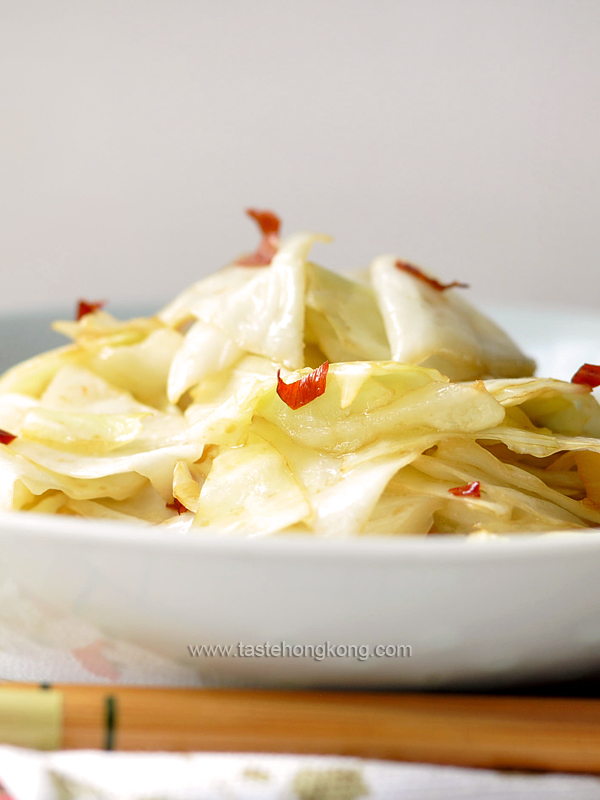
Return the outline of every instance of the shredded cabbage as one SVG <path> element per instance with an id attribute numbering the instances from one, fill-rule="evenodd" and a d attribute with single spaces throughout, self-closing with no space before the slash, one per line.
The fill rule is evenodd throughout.
<path id="1" fill-rule="evenodd" d="M 600 407 L 586 386 L 533 376 L 534 365 L 505 332 L 460 297 L 461 288 L 447 288 L 398 268 L 396 256 L 379 256 L 360 278 L 339 275 L 308 260 L 312 245 L 328 237 L 303 232 L 281 241 L 269 265 L 247 267 L 234 262 L 185 290 L 154 316 L 121 321 L 101 309 L 53 326 L 73 342 L 19 364 L 0 377 L 0 429 L 16 438 L 0 446 L 0 510 L 87 517 L 155 525 L 188 535 L 257 536 L 275 534 L 335 536 L 465 533 L 472 535 L 586 529 L 600 525 Z M 301 406 L 293 410 L 280 396 L 280 381 L 306 386 Z M 312 370 L 328 361 L 324 392 L 310 395 Z M 476 483 L 479 492 L 469 495 L 448 491 Z"/>

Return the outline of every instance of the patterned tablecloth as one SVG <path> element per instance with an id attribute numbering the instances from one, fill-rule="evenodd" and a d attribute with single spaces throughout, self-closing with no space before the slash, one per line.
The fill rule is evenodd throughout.
<path id="1" fill-rule="evenodd" d="M 175 800 L 362 800 L 506 800 L 598 800 L 600 796 L 600 778 L 587 776 L 523 774 L 344 758 L 248 754 L 178 754 L 148 753 L 142 754 L 75 751 L 44 754 L 0 746 L 0 778 L 13 800 Z"/>

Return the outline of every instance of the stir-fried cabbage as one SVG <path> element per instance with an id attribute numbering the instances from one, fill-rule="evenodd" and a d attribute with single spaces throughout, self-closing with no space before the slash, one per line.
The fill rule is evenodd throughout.
<path id="1" fill-rule="evenodd" d="M 14 367 L 0 378 L 0 509 L 71 515 L 158 525 L 193 536 L 290 534 L 328 536 L 455 533 L 490 534 L 584 529 L 600 525 L 600 408 L 587 386 L 532 376 L 534 365 L 502 330 L 463 299 L 460 287 L 442 284 L 392 256 L 377 257 L 361 279 L 339 275 L 309 261 L 311 245 L 328 237 L 299 233 L 278 243 L 270 264 L 247 266 L 234 262 L 188 288 L 153 317 L 120 321 L 99 308 L 74 321 L 59 321 L 54 326 L 72 342 Z"/>

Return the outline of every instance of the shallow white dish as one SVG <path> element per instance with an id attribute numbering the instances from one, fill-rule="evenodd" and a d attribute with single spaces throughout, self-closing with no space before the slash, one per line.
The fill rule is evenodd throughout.
<path id="1" fill-rule="evenodd" d="M 7 514 L 0 517 L 0 594 L 10 584 L 12 625 L 19 617 L 19 603 L 38 611 L 37 633 L 50 619 L 85 620 L 106 640 L 132 643 L 199 672 L 203 681 L 259 685 L 434 688 L 496 685 L 517 681 L 575 676 L 600 667 L 600 532 L 512 538 L 489 542 L 449 536 L 424 539 L 408 537 L 347 540 L 299 538 L 239 539 L 182 537 L 157 530 L 24 514 Z M 583 361 L 600 362 L 600 319 L 589 313 L 497 308 L 493 314 L 540 363 L 540 373 L 568 379 Z M 308 656 L 240 656 L 239 646 L 268 644 L 374 647 L 381 645 L 410 647 L 411 655 L 361 657 L 326 654 L 322 660 Z M 40 317 L 0 322 L 2 341 L 12 331 L 11 362 L 50 345 L 41 335 Z M 187 645 L 232 645 L 235 655 L 192 659 Z M 19 677 L 11 658 L 3 654 L 0 636 L 0 677 Z M 49 680 L 48 665 L 40 662 L 38 674 L 27 674 L 31 680 Z M 36 334 L 28 342 L 23 332 Z"/>

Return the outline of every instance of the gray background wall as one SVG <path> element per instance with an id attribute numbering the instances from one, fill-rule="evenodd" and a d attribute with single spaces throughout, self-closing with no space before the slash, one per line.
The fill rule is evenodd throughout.
<path id="1" fill-rule="evenodd" d="M 314 257 L 335 268 L 357 267 L 381 252 L 394 251 L 449 279 L 468 280 L 480 297 L 600 307 L 600 2 L 596 0 L 265 0 L 87 0 L 0 1 L 0 310 L 71 303 L 78 297 L 161 303 L 182 287 L 255 244 L 255 232 L 241 212 L 248 205 L 272 207 L 283 216 L 286 230 L 319 229 L 335 235 L 335 245 L 316 249 Z"/>

